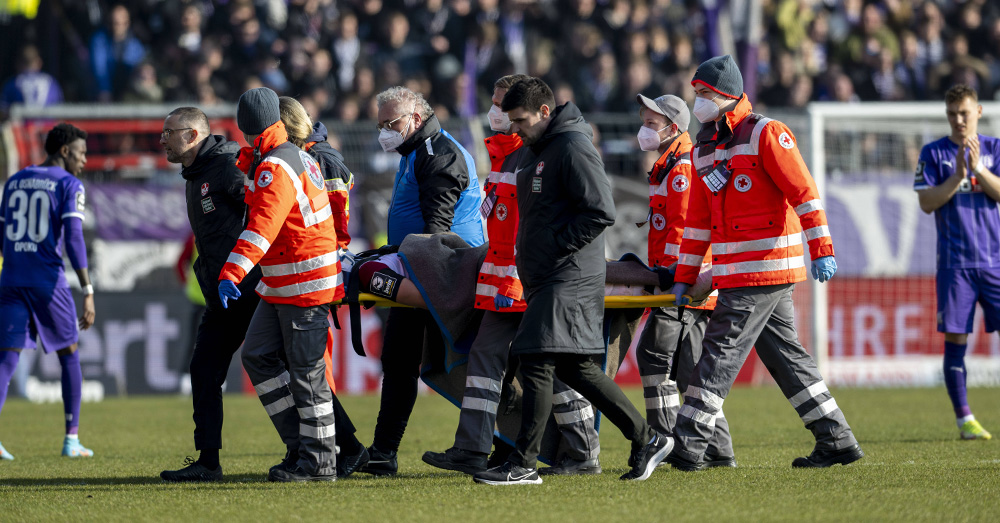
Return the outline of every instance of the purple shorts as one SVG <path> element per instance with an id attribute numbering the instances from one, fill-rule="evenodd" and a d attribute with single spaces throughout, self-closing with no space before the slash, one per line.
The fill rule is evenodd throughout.
<path id="1" fill-rule="evenodd" d="M 38 337 L 46 353 L 64 349 L 78 342 L 79 335 L 76 308 L 69 288 L 0 287 L 0 348 L 36 349 L 35 337 Z"/>
<path id="2" fill-rule="evenodd" d="M 985 328 L 987 332 L 996 332 L 1000 326 L 1000 268 L 985 268 L 983 269 L 939 269 L 936 276 L 937 299 L 937 331 L 945 333 L 971 333 L 973 329 L 974 312 L 976 302 L 980 304 L 984 312 Z"/>

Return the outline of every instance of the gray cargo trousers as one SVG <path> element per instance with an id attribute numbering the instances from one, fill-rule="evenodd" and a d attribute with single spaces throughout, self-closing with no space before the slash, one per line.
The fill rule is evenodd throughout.
<path id="1" fill-rule="evenodd" d="M 684 396 L 684 405 L 679 411 L 675 433 L 676 448 L 672 453 L 685 460 L 696 463 L 701 462 L 715 429 L 715 421 L 743 363 L 755 345 L 758 355 L 808 430 L 814 434 L 817 449 L 829 450 L 842 449 L 858 443 L 844 416 L 820 375 L 814 361 L 799 342 L 794 325 L 794 309 L 791 295 L 794 284 L 766 286 L 721 289 L 703 341 L 703 350 Z"/>
<path id="2" fill-rule="evenodd" d="M 326 346 L 329 304 L 306 307 L 268 303 L 261 300 L 254 314 L 246 334 L 242 356 L 244 367 L 267 413 L 287 448 L 298 450 L 298 467 L 310 475 L 335 475 L 335 421 L 332 392 L 325 376 L 325 363 L 323 357 Z M 287 363 L 287 368 L 281 357 L 283 352 Z"/>
<path id="3" fill-rule="evenodd" d="M 680 395 L 686 392 L 697 362 L 702 354 L 702 345 L 711 311 L 685 308 L 683 314 L 686 329 L 677 318 L 677 309 L 653 308 L 647 319 L 636 349 L 637 364 L 642 381 L 647 423 L 659 433 L 672 435 L 676 424 L 677 414 L 681 406 Z M 706 452 L 710 456 L 722 458 L 735 457 L 728 423 L 721 408 L 715 418 L 715 427 Z M 677 364 L 676 381 L 670 379 L 673 364 Z M 679 347 L 680 353 L 676 354 L 682 330 L 684 336 Z"/>
<path id="4" fill-rule="evenodd" d="M 480 324 L 478 333 L 469 353 L 466 382 L 460 416 L 455 438 L 455 448 L 483 453 L 490 453 L 498 407 L 511 344 L 520 324 L 523 313 L 486 311 Z M 589 401 L 559 380 L 553 380 L 552 412 L 564 442 L 562 447 L 569 458 L 582 461 L 597 458 L 600 452 L 599 437 L 594 425 L 595 412 Z"/>

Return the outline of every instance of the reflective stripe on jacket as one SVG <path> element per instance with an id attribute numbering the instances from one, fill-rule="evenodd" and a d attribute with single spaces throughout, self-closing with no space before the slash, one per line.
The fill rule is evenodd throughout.
<path id="1" fill-rule="evenodd" d="M 229 279 L 238 283 L 254 265 L 260 263 L 262 278 L 256 289 L 264 301 L 307 307 L 332 302 L 344 296 L 336 236 L 331 209 L 320 168 L 310 155 L 288 142 L 283 123 L 279 121 L 264 131 L 254 145 L 263 157 L 254 170 L 254 178 L 247 186 L 248 222 L 220 275 L 220 279 Z"/>
<path id="2" fill-rule="evenodd" d="M 477 309 L 496 311 L 494 300 L 498 293 L 516 300 L 512 307 L 503 309 L 504 312 L 520 312 L 525 310 L 526 304 L 514 257 L 515 245 L 519 216 L 518 212 L 515 169 L 521 155 L 526 153 L 519 136 L 515 134 L 509 135 L 498 134 L 484 140 L 491 159 L 491 171 L 484 188 L 487 198 L 496 197 L 486 219 L 486 224 L 489 240 L 489 248 L 478 276 L 475 305 Z"/>
<path id="3" fill-rule="evenodd" d="M 692 152 L 692 163 L 699 179 L 693 183 L 676 276 L 677 281 L 693 284 L 705 255 L 711 245 L 714 289 L 794 283 L 806 279 L 803 242 L 803 230 L 813 259 L 835 254 L 825 212 L 815 184 L 798 150 L 792 132 L 782 123 L 752 112 L 752 106 L 744 94 L 734 110 L 714 126 L 708 124 L 704 127 Z M 716 190 L 710 189 L 708 183 L 721 166 L 731 174 L 724 185 Z"/>
<path id="4" fill-rule="evenodd" d="M 679 135 L 654 165 L 649 175 L 650 205 L 650 212 L 648 236 L 648 258 L 650 266 L 668 267 L 678 260 L 692 183 L 697 180 L 690 158 L 692 144 L 689 133 L 685 132 Z M 713 310 L 715 306 L 717 293 L 713 293 L 704 305 L 690 308 Z M 705 261 L 710 263 L 710 253 L 707 253 Z"/>

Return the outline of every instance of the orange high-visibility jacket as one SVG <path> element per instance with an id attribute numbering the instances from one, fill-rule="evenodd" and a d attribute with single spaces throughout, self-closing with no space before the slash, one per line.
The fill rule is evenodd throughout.
<path id="1" fill-rule="evenodd" d="M 288 142 L 284 125 L 279 121 L 264 131 L 254 144 L 262 157 L 247 188 L 248 222 L 222 270 L 219 278 L 239 282 L 254 265 L 260 263 L 263 277 L 255 290 L 268 303 L 291 304 L 304 307 L 330 303 L 344 296 L 336 236 L 331 209 L 320 168 L 309 154 Z"/>
<path id="2" fill-rule="evenodd" d="M 711 245 L 713 269 L 713 289 L 796 283 L 806 278 L 803 250 L 803 229 L 812 259 L 835 254 L 825 212 L 815 184 L 798 150 L 792 132 L 782 123 L 752 112 L 751 105 L 744 94 L 733 111 L 718 122 L 718 127 L 707 125 L 699 135 L 691 157 L 698 179 L 692 183 L 693 188 L 681 246 L 676 281 L 694 284 L 704 256 Z M 721 165 L 731 174 L 722 189 L 712 190 L 706 182 Z"/>
<path id="3" fill-rule="evenodd" d="M 516 177 L 514 170 L 516 162 L 504 161 L 523 146 L 520 137 L 515 134 L 509 135 L 497 134 L 484 140 L 491 162 L 491 171 L 484 188 L 488 201 L 495 199 L 486 219 L 486 223 L 489 240 L 489 249 L 478 276 L 475 305 L 477 309 L 496 311 L 494 300 L 497 293 L 515 299 L 512 307 L 503 309 L 503 312 L 518 312 L 526 309 L 521 282 L 518 277 L 515 261 L 515 245 L 519 216 L 517 204 Z"/>
<path id="4" fill-rule="evenodd" d="M 648 258 L 650 266 L 668 267 L 678 260 L 686 216 L 688 211 L 692 182 L 697 180 L 690 158 L 692 144 L 689 133 L 685 132 L 679 135 L 654 165 L 649 175 L 650 207 L 648 241 Z M 704 305 L 690 308 L 713 310 L 717 299 L 714 292 Z M 706 261 L 710 261 L 710 251 L 706 256 Z"/>

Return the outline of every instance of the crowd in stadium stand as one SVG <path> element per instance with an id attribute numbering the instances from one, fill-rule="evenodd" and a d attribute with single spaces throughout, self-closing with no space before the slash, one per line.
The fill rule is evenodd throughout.
<path id="1" fill-rule="evenodd" d="M 667 0 L 211 0 L 165 1 L 139 0 L 118 4 L 97 0 L 88 2 L 52 1 L 34 20 L 0 19 L 8 39 L 17 38 L 0 63 L 0 81 L 5 82 L 0 111 L 20 95 L 38 103 L 105 101 L 148 103 L 194 101 L 201 105 L 235 101 L 244 90 L 261 85 L 300 99 L 312 115 L 351 120 L 374 117 L 374 93 L 396 83 L 424 93 L 441 119 L 485 113 L 494 79 L 515 71 L 541 77 L 554 87 L 558 102 L 573 99 L 584 112 L 634 111 L 634 94 L 675 93 L 693 101 L 689 80 L 701 60 L 727 50 L 719 41 L 733 37 L 757 105 L 801 107 L 814 100 L 846 101 L 939 100 L 948 86 L 962 81 L 975 87 L 983 100 L 995 99 L 1000 91 L 1000 3 L 987 0 L 764 0 L 759 46 L 745 27 L 745 16 L 719 17 L 718 7 L 727 1 Z"/>

